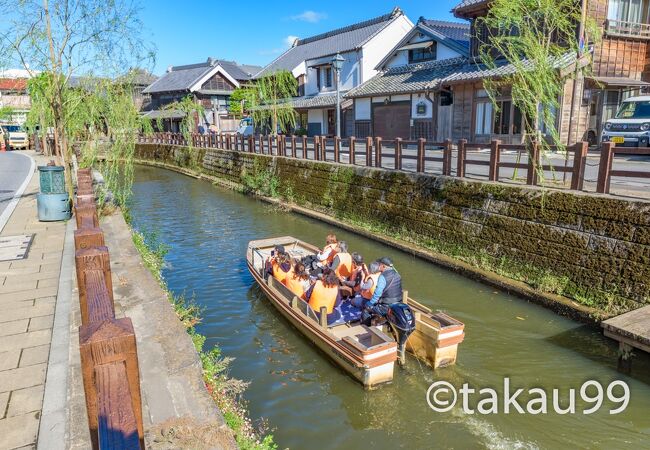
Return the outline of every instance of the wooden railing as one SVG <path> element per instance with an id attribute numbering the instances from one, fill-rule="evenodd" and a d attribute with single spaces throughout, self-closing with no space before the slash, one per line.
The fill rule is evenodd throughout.
<path id="1" fill-rule="evenodd" d="M 622 155 L 645 155 L 650 156 L 650 148 L 619 147 L 615 147 L 612 142 L 602 143 L 598 176 L 597 189 L 597 193 L 610 193 L 611 177 L 615 176 L 620 177 L 650 179 L 650 171 L 630 170 L 617 170 L 613 169 L 613 164 L 614 158 L 617 154 Z"/>
<path id="2" fill-rule="evenodd" d="M 455 145 L 449 140 L 442 142 L 431 142 L 424 139 L 412 140 L 395 139 L 386 141 L 380 137 L 358 139 L 354 137 L 344 138 L 317 136 L 313 137 L 299 136 L 252 136 L 246 137 L 239 135 L 216 134 L 212 135 L 191 135 L 192 144 L 197 147 L 215 148 L 261 154 L 365 166 L 419 173 L 437 173 L 448 176 L 467 177 L 469 167 L 481 166 L 486 168 L 487 174 L 471 173 L 472 177 L 483 177 L 490 181 L 501 181 L 502 169 L 525 170 L 527 185 L 538 185 L 540 173 L 554 172 L 563 174 L 563 182 L 570 176 L 570 182 L 565 186 L 573 190 L 584 190 L 588 146 L 587 142 L 580 142 L 568 147 L 564 161 L 557 164 L 544 163 L 539 147 L 534 145 L 504 144 L 497 139 L 487 143 L 471 143 L 461 138 Z M 605 143 L 601 146 L 597 193 L 609 193 L 610 178 L 614 176 L 623 177 L 650 178 L 650 171 L 612 169 L 612 161 L 616 155 L 650 155 L 650 149 L 613 147 L 612 143 Z M 140 143 L 168 145 L 187 145 L 181 134 L 155 133 L 138 139 Z M 517 155 L 516 161 L 506 160 L 504 154 Z M 451 167 L 455 155 L 457 163 Z"/>
<path id="3" fill-rule="evenodd" d="M 94 449 L 144 449 L 144 436 L 136 339 L 131 320 L 127 318 L 116 319 L 115 314 L 109 253 L 98 219 L 90 169 L 79 169 L 78 174 L 78 186 L 75 208 L 77 229 L 74 233 L 76 271 L 82 324 L 79 328 L 79 341 L 82 373 L 91 441 Z"/>

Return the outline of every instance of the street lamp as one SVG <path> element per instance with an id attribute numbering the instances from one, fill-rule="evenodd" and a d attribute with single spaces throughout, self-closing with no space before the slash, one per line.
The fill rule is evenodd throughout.
<path id="1" fill-rule="evenodd" d="M 339 81 L 340 77 L 340 72 L 343 66 L 345 60 L 338 52 L 332 60 L 332 65 L 336 73 L 336 133 L 337 137 L 341 138 L 340 125 L 340 85 Z"/>

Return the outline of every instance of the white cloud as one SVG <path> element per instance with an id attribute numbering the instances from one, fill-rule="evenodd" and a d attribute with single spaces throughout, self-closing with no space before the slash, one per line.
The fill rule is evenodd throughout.
<path id="1" fill-rule="evenodd" d="M 328 17 L 326 13 L 314 12 L 316 11 L 308 10 L 300 14 L 292 16 L 291 17 L 292 20 L 305 21 L 305 22 L 316 23 Z"/>
<path id="2" fill-rule="evenodd" d="M 285 38 L 285 44 L 289 47 L 291 47 L 296 39 L 298 39 L 298 37 L 296 36 L 290 35 Z"/>
<path id="3" fill-rule="evenodd" d="M 290 35 L 283 39 L 284 47 L 280 47 L 266 50 L 260 50 L 258 53 L 261 55 L 269 55 L 278 54 L 284 52 L 287 48 L 292 46 L 294 42 L 294 41 L 299 38 L 296 36 Z"/>

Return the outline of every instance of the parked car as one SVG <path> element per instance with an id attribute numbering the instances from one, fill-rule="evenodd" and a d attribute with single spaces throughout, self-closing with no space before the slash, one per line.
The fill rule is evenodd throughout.
<path id="1" fill-rule="evenodd" d="M 650 96 L 635 96 L 624 100 L 614 118 L 610 119 L 605 123 L 602 134 L 602 142 L 612 142 L 618 146 L 635 147 L 650 147 Z"/>
<path id="2" fill-rule="evenodd" d="M 16 124 L 7 124 L 1 125 L 6 135 L 6 139 L 8 150 L 19 149 L 29 149 L 29 139 L 28 135 L 25 131 L 20 125 Z"/>
<path id="3" fill-rule="evenodd" d="M 250 117 L 246 117 L 248 118 L 243 118 L 240 122 L 236 133 L 239 135 L 243 135 L 245 137 L 252 136 L 254 133 L 253 119 Z"/>

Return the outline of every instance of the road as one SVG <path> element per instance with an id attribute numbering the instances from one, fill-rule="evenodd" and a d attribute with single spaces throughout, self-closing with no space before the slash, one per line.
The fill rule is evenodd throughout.
<path id="1" fill-rule="evenodd" d="M 650 179 L 643 178 L 611 177 L 611 194 L 616 195 L 643 198 L 650 198 Z M 621 155 L 614 158 L 613 169 L 617 170 L 650 171 L 650 158 L 646 156 Z M 584 190 L 588 192 L 596 192 L 596 186 L 600 157 L 598 152 L 590 152 L 586 162 Z M 501 182 L 520 184 L 525 183 L 526 169 L 519 169 L 515 179 L 513 168 L 499 168 L 499 178 Z M 555 174 L 548 171 L 544 174 L 545 185 L 555 187 L 570 186 L 571 174 L 567 173 L 565 178 L 563 173 L 556 170 Z M 403 154 L 402 169 L 406 171 L 415 171 L 416 164 L 415 159 L 417 152 L 415 145 L 403 147 Z M 466 177 L 481 180 L 488 180 L 488 165 L 468 165 L 466 169 Z M 382 168 L 391 169 L 395 168 L 394 149 L 391 144 L 385 143 L 383 149 Z M 523 154 L 518 161 L 517 152 L 506 150 L 501 152 L 501 161 L 527 163 L 527 155 Z M 542 160 L 545 165 L 549 163 L 557 169 L 565 166 L 565 157 L 560 154 L 552 154 Z M 481 150 L 468 151 L 467 155 L 468 159 L 488 162 L 490 155 L 489 148 Z M 365 166 L 365 143 L 356 142 L 356 164 Z M 441 173 L 443 163 L 435 161 L 426 161 L 425 173 Z M 426 149 L 426 157 L 442 158 L 442 150 Z M 347 146 L 341 146 L 341 162 L 347 163 L 349 159 Z M 455 148 L 452 152 L 451 173 L 455 176 L 457 164 Z M 327 160 L 333 160 L 334 145 L 327 145 Z M 571 156 L 567 164 L 570 169 L 574 163 Z M 313 151 L 309 150 L 309 158 L 313 160 Z M 301 158 L 301 149 L 296 152 Z"/>
<path id="2" fill-rule="evenodd" d="M 30 172 L 32 162 L 30 158 L 25 155 L 14 152 L 0 152 L 0 217 L 2 217 L 4 212 L 11 202 L 14 196 L 23 183 Z"/>

